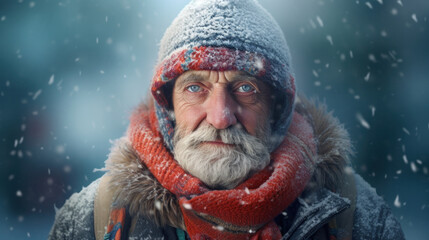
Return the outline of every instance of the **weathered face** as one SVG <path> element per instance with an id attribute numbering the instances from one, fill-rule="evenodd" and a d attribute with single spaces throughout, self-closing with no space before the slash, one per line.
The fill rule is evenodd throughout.
<path id="1" fill-rule="evenodd" d="M 176 79 L 173 91 L 173 104 L 177 127 L 182 128 L 182 132 L 186 135 L 198 128 L 202 124 L 208 124 L 217 129 L 225 129 L 239 123 L 245 130 L 249 134 L 257 137 L 257 127 L 264 125 L 269 121 L 270 89 L 265 83 L 245 73 L 238 71 L 188 71 Z"/>
<path id="2" fill-rule="evenodd" d="M 182 75 L 176 80 L 173 92 L 173 103 L 176 120 L 176 125 L 174 139 L 174 157 L 182 167 L 191 174 L 197 177 L 210 187 L 217 189 L 232 189 L 254 173 L 264 168 L 271 161 L 268 148 L 271 131 L 269 122 L 270 116 L 270 89 L 262 81 L 241 72 L 235 71 L 220 72 L 214 71 L 191 71 Z"/>

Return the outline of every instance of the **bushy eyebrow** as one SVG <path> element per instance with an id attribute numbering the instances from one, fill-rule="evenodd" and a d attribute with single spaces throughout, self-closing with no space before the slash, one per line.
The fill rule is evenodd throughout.
<path id="1" fill-rule="evenodd" d="M 205 77 L 197 73 L 189 73 L 178 81 L 178 79 L 176 79 L 175 87 L 179 89 L 181 89 L 187 84 L 191 82 L 201 82 L 205 81 Z M 249 74 L 244 72 L 240 72 L 240 73 L 234 76 L 233 77 L 230 81 L 231 83 L 245 80 L 246 81 L 259 82 L 260 80 L 253 76 Z"/>
<path id="2" fill-rule="evenodd" d="M 178 85 L 174 86 L 180 89 L 184 87 L 184 85 L 185 85 L 190 82 L 200 82 L 204 81 L 204 77 L 198 74 L 192 73 L 191 73 L 186 76 L 185 76 L 179 81 L 177 81 L 179 79 L 176 79 L 176 83 Z"/>
<path id="3" fill-rule="evenodd" d="M 231 80 L 231 82 L 233 82 L 245 80 L 255 82 L 261 81 L 259 80 L 255 77 L 247 73 L 241 72 L 240 73 L 234 76 Z"/>

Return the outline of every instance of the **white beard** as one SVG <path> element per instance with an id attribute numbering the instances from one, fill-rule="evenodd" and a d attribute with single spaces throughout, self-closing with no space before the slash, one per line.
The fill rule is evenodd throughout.
<path id="1" fill-rule="evenodd" d="M 210 125 L 203 125 L 193 132 L 183 137 L 180 127 L 176 127 L 174 138 L 174 157 L 185 171 L 198 178 L 208 186 L 214 189 L 232 189 L 241 183 L 254 173 L 262 169 L 268 165 L 270 161 L 269 147 L 267 147 L 270 134 L 270 129 L 269 125 L 259 128 L 257 137 L 250 135 L 244 131 L 241 125 L 236 125 L 227 129 L 220 130 L 215 128 Z M 225 143 L 235 145 L 218 145 L 205 144 L 202 142 L 221 140 Z"/>

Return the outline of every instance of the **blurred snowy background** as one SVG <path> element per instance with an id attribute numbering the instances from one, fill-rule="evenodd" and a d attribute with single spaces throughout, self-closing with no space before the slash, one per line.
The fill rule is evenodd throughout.
<path id="1" fill-rule="evenodd" d="M 59 207 L 72 194 L 103 174 L 92 170 L 102 167 L 111 146 L 109 141 L 122 136 L 127 128 L 129 113 L 147 94 L 157 55 L 158 43 L 167 26 L 188 1 L 178 0 L 120 0 L 42 0 L 38 1 L 18 0 L 3 0 L 0 4 L 0 230 L 3 239 L 46 239 L 54 217 L 54 206 Z M 425 239 L 429 234 L 429 44 L 429 1 L 373 0 L 310 0 L 306 1 L 260 0 L 261 4 L 268 9 L 282 27 L 291 50 L 298 88 L 308 96 L 323 100 L 349 131 L 356 148 L 353 166 L 384 198 L 400 221 L 408 239 Z"/>

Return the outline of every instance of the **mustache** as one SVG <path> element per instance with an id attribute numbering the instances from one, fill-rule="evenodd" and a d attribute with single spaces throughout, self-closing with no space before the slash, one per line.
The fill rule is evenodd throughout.
<path id="1" fill-rule="evenodd" d="M 196 144 L 207 141 L 216 141 L 220 140 L 225 143 L 230 144 L 239 144 L 244 141 L 248 136 L 253 137 L 245 131 L 241 125 L 237 124 L 226 129 L 217 129 L 210 125 L 204 125 L 197 128 L 197 129 L 186 136 L 183 136 L 180 128 L 176 128 L 177 134 L 175 135 L 182 136 L 179 138 L 187 137 L 190 141 L 190 143 Z"/>
<path id="2" fill-rule="evenodd" d="M 196 130 L 185 136 L 180 128 L 176 127 L 175 131 L 177 131 L 173 139 L 174 145 L 183 138 L 187 143 L 189 147 L 197 148 L 201 143 L 206 142 L 213 141 L 217 141 L 221 140 L 223 143 L 235 145 L 240 151 L 249 153 L 254 151 L 253 147 L 255 143 L 260 143 L 266 146 L 266 144 L 260 139 L 256 137 L 251 135 L 245 130 L 241 124 L 237 124 L 225 129 L 217 129 L 210 125 L 203 125 L 197 128 Z"/>

